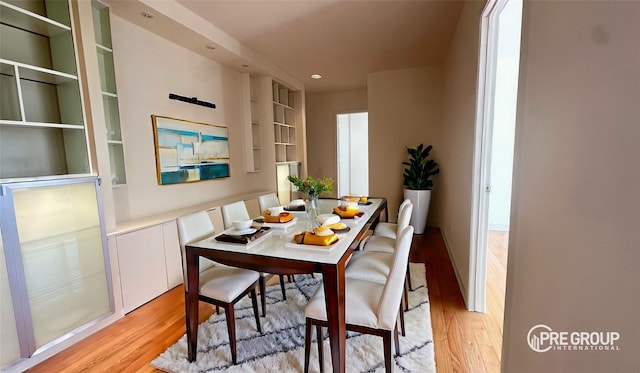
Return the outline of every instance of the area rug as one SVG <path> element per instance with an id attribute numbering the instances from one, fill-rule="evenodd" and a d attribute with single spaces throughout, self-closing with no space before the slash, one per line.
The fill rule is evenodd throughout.
<path id="1" fill-rule="evenodd" d="M 248 296 L 236 305 L 237 353 L 238 363 L 232 366 L 224 314 L 213 315 L 198 327 L 198 350 L 196 362 L 189 363 L 187 359 L 186 334 L 150 363 L 153 367 L 170 373 L 189 372 L 302 372 L 304 365 L 305 322 L 304 309 L 309 299 L 321 283 L 320 276 L 298 275 L 295 282 L 286 284 L 287 301 L 283 301 L 279 284 L 267 287 L 267 315 L 261 319 L 262 334 L 257 332 L 250 300 Z M 424 264 L 411 263 L 411 274 L 413 290 L 409 292 L 409 311 L 405 313 L 406 337 L 400 336 L 400 356 L 394 358 L 394 372 L 435 372 L 434 350 Z M 384 363 L 382 338 L 348 331 L 346 351 L 346 372 L 384 372 Z M 314 332 L 310 361 L 310 372 L 320 372 Z M 330 349 L 326 328 L 324 333 L 325 371 L 331 372 Z"/>

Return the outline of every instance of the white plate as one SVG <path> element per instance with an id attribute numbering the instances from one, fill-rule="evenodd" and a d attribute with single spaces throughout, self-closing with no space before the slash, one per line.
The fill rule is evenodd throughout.
<path id="1" fill-rule="evenodd" d="M 297 218 L 295 218 L 290 221 L 285 223 L 272 223 L 264 222 L 260 223 L 261 225 L 265 227 L 269 227 L 277 229 L 286 229 L 295 226 L 297 222 Z"/>
<path id="2" fill-rule="evenodd" d="M 297 207 L 305 204 L 304 200 L 300 199 L 296 199 L 291 201 L 290 202 L 288 206 L 289 207 Z"/>
<path id="3" fill-rule="evenodd" d="M 250 228 L 241 230 L 237 230 L 232 228 L 232 229 L 227 230 L 225 233 L 231 235 L 241 235 L 252 234 L 256 232 L 257 230 L 253 228 Z"/>
<path id="4" fill-rule="evenodd" d="M 317 218 L 318 222 L 322 225 L 329 225 L 337 223 L 339 223 L 341 220 L 340 216 L 332 213 L 329 213 L 325 214 L 321 214 L 317 216 Z"/>

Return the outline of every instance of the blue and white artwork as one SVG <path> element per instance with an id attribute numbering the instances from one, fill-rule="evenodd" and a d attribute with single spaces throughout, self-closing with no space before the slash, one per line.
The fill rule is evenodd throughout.
<path id="1" fill-rule="evenodd" d="M 227 127 L 211 125 L 166 117 L 152 115 L 156 153 L 156 158 L 158 181 L 159 185 L 182 183 L 229 177 L 229 156 L 228 133 Z"/>

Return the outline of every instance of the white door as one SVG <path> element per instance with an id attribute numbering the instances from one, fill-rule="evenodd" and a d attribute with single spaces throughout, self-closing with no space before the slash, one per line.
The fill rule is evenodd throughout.
<path id="1" fill-rule="evenodd" d="M 469 290 L 468 299 L 469 309 L 473 311 L 485 312 L 486 300 L 487 251 L 489 229 L 508 231 L 510 214 L 511 186 L 517 93 L 522 5 L 522 0 L 490 0 L 482 13 L 481 28 L 481 44 L 479 62 L 478 105 L 474 158 L 472 217 L 471 233 Z"/>
<path id="2" fill-rule="evenodd" d="M 368 169 L 368 112 L 337 114 L 337 158 L 338 162 L 337 169 L 337 192 L 338 196 L 349 195 L 368 196 L 368 183 L 369 174 Z"/>

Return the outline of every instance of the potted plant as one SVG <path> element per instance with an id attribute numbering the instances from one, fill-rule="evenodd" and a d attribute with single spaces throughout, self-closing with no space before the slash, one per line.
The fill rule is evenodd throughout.
<path id="1" fill-rule="evenodd" d="M 332 191 L 333 183 L 332 179 L 325 177 L 317 180 L 310 176 L 303 178 L 298 178 L 300 177 L 289 175 L 288 179 L 298 190 L 300 192 L 306 194 L 308 198 L 306 202 L 305 208 L 311 221 L 316 221 L 318 213 L 318 199 L 320 194 L 330 192 Z"/>
<path id="2" fill-rule="evenodd" d="M 416 234 L 422 234 L 425 228 L 428 214 L 433 183 L 431 177 L 439 173 L 439 168 L 438 163 L 429 158 L 429 154 L 433 147 L 430 145 L 425 148 L 421 143 L 417 148 L 407 148 L 409 156 L 409 161 L 401 163 L 407 166 L 404 171 L 403 177 L 404 187 L 404 198 L 410 200 L 413 205 L 413 209 L 411 217 L 411 224 L 414 228 Z"/>

